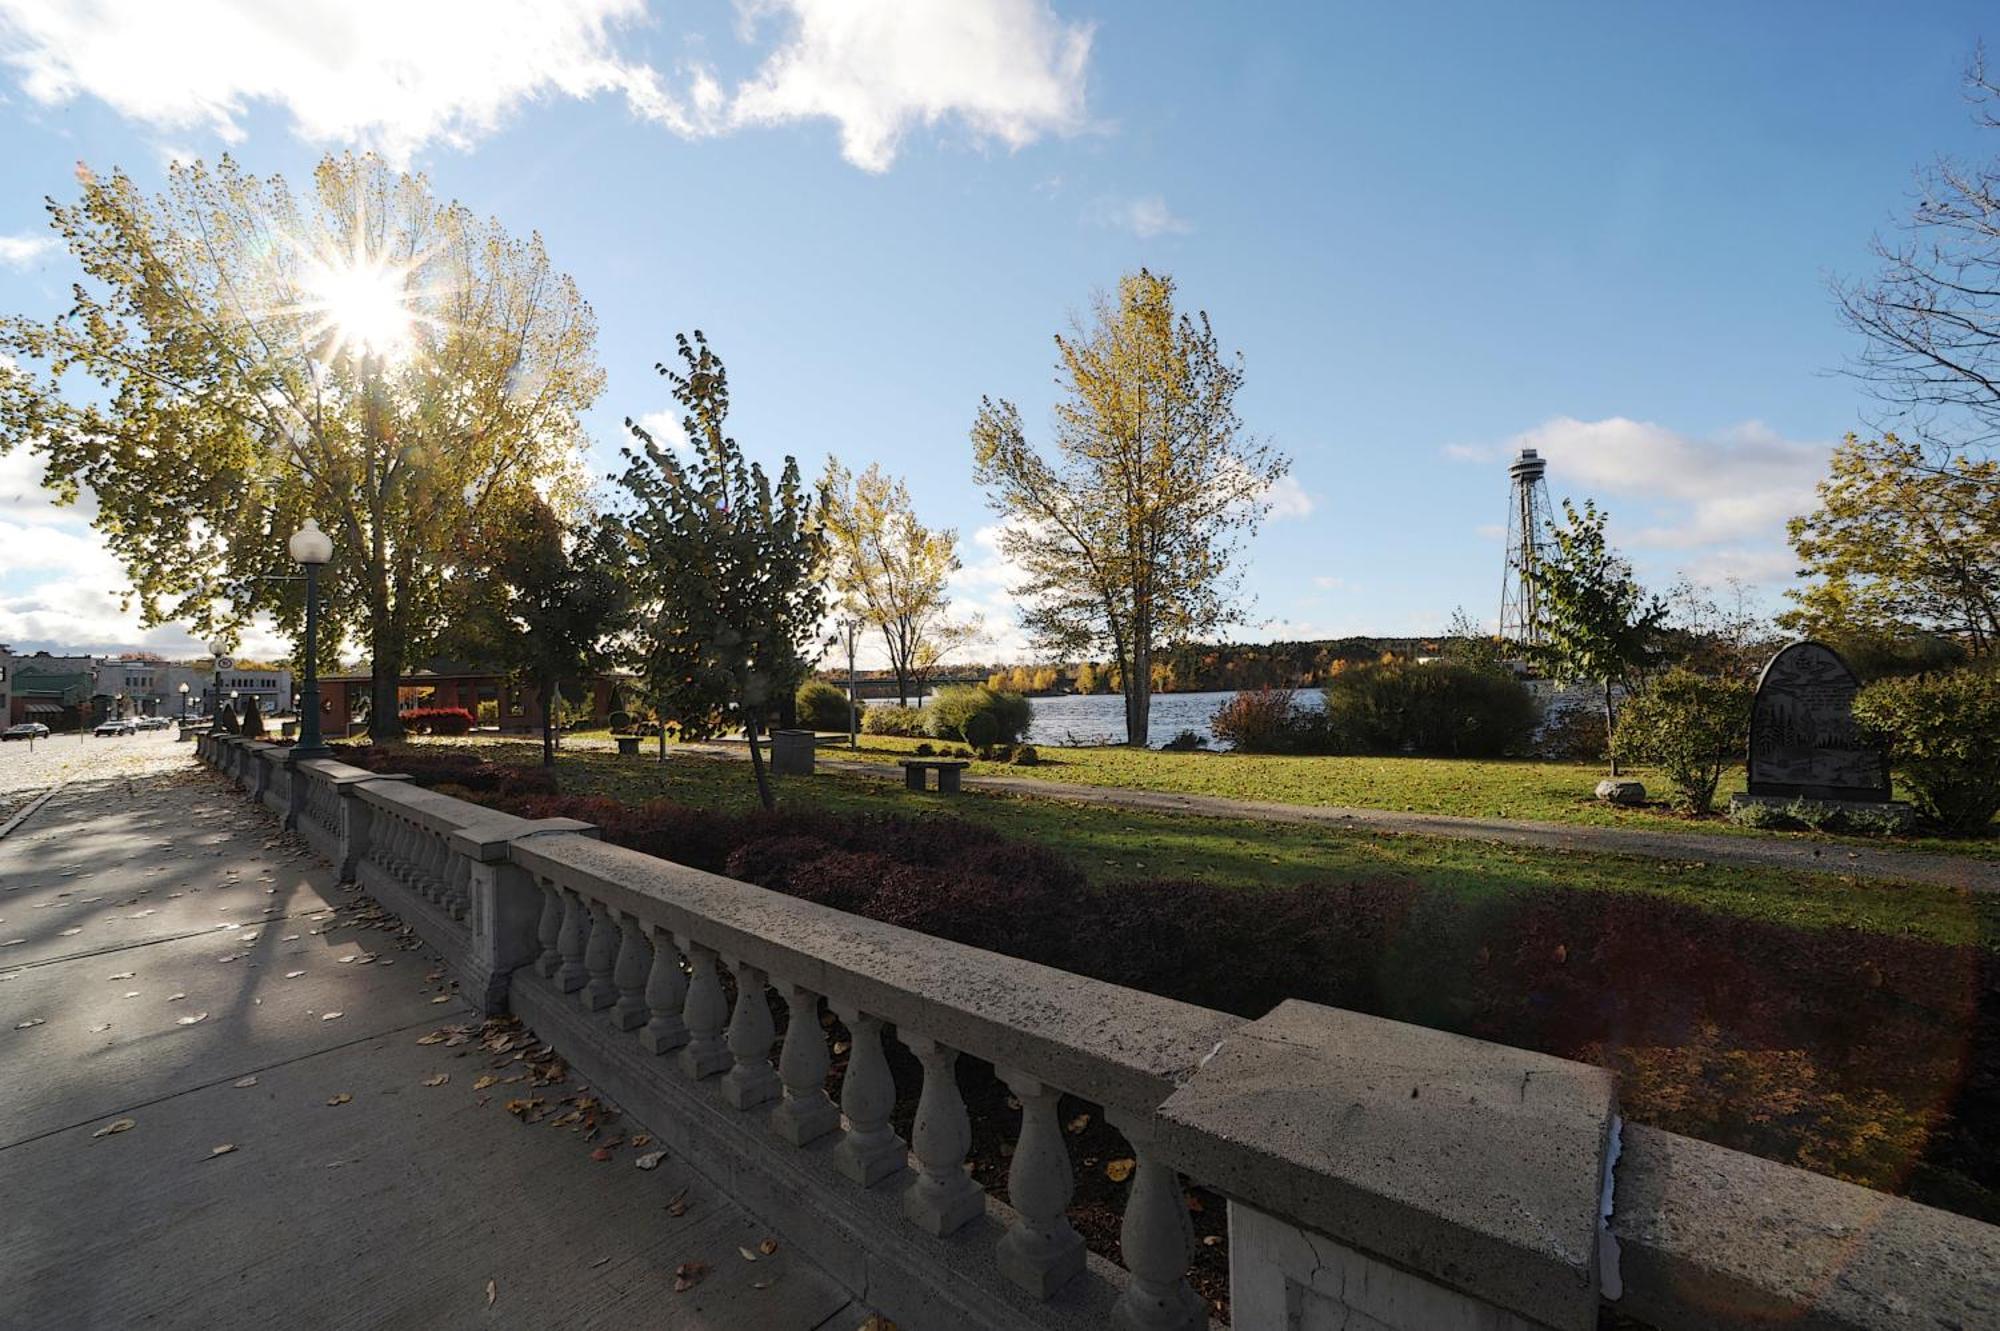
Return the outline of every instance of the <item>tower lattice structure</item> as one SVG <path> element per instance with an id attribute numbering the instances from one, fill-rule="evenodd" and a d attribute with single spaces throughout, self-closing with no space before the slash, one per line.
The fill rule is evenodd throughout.
<path id="1" fill-rule="evenodd" d="M 1546 462 L 1535 449 L 1523 448 L 1509 467 L 1510 484 L 1506 550 L 1498 630 L 1501 641 L 1515 646 L 1536 646 L 1542 644 L 1544 623 L 1539 586 L 1551 513 L 1545 476 Z"/>

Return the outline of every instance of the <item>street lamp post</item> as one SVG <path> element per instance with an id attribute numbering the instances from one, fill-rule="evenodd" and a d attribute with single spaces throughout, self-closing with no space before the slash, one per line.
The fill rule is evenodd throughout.
<path id="1" fill-rule="evenodd" d="M 211 655 L 212 671 L 212 681 L 208 700 L 207 713 L 213 723 L 219 711 L 222 699 L 221 686 L 222 662 L 228 649 L 228 643 L 219 637 L 208 644 Z"/>
<path id="2" fill-rule="evenodd" d="M 858 619 L 850 617 L 843 620 L 841 625 L 845 635 L 848 661 L 848 681 L 850 750 L 858 749 L 859 705 L 856 666 L 856 639 L 860 624 Z"/>
<path id="3" fill-rule="evenodd" d="M 312 518 L 307 518 L 299 531 L 290 538 L 288 546 L 292 558 L 304 567 L 306 580 L 306 611 L 304 653 L 304 679 L 300 702 L 302 713 L 299 740 L 294 749 L 294 759 L 331 756 L 321 734 L 320 703 L 317 674 L 318 572 L 332 557 L 332 542 Z"/>
<path id="4" fill-rule="evenodd" d="M 180 722 L 184 730 L 188 720 L 188 700 L 191 690 L 189 684 L 184 680 L 178 685 L 178 691 L 180 698 Z"/>

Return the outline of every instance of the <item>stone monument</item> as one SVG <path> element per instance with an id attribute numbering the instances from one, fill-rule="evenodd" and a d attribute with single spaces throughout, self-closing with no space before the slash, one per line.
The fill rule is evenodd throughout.
<path id="1" fill-rule="evenodd" d="M 1750 805 L 1766 805 L 1784 814 L 1799 802 L 1818 807 L 1828 822 L 1850 811 L 1870 810 L 1874 822 L 1906 827 L 1915 819 L 1911 805 L 1892 801 L 1887 756 L 1862 738 L 1852 716 L 1852 705 L 1861 683 L 1839 653 L 1818 642 L 1802 641 L 1787 645 L 1773 656 L 1761 674 L 1752 709 L 1747 766 L 1748 791 L 1731 797 L 1732 813 Z"/>

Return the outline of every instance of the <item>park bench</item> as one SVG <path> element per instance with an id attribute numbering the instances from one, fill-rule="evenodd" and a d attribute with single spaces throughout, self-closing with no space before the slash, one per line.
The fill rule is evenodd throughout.
<path id="1" fill-rule="evenodd" d="M 905 774 L 906 787 L 913 791 L 924 791 L 927 787 L 926 772 L 937 772 L 937 788 L 940 793 L 957 793 L 961 790 L 960 776 L 970 762 L 960 759 L 915 758 L 899 760 Z"/>
<path id="2" fill-rule="evenodd" d="M 634 756 L 638 754 L 640 742 L 642 737 L 638 735 L 615 735 L 618 753 L 624 756 Z"/>

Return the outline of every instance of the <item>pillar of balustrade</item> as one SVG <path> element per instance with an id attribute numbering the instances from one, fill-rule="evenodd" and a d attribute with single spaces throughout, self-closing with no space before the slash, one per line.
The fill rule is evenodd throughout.
<path id="1" fill-rule="evenodd" d="M 736 983 L 736 1000 L 728 1028 L 728 1043 L 733 1063 L 721 1082 L 724 1099 L 737 1109 L 747 1109 L 779 1097 L 781 1080 L 769 1061 L 775 1031 L 766 990 L 767 975 L 761 969 L 740 962 L 734 968 Z"/>
<path id="2" fill-rule="evenodd" d="M 634 916 L 622 914 L 617 917 L 620 940 L 613 968 L 613 978 L 618 996 L 611 1013 L 611 1023 L 618 1030 L 635 1030 L 646 1024 L 649 1014 L 645 993 L 652 962 L 652 948 L 645 925 Z"/>
<path id="3" fill-rule="evenodd" d="M 409 782 L 411 777 L 401 774 L 376 774 L 356 772 L 331 778 L 339 804 L 339 842 L 335 867 L 338 882 L 357 881 L 362 861 L 370 854 L 370 846 L 378 832 L 377 810 L 362 797 L 363 788 L 375 782 Z"/>
<path id="4" fill-rule="evenodd" d="M 871 1186 L 902 1171 L 907 1165 L 907 1146 L 889 1124 L 895 1101 L 895 1084 L 882 1044 L 881 1020 L 853 1006 L 836 1004 L 834 1009 L 850 1033 L 848 1061 L 841 1087 L 840 1105 L 847 1127 L 835 1153 L 836 1165 L 845 1176 L 864 1186 Z"/>
<path id="5" fill-rule="evenodd" d="M 571 819 L 527 820 L 498 818 L 453 830 L 446 844 L 461 885 L 466 916 L 470 919 L 472 943 L 465 960 L 463 991 L 489 1016 L 506 1010 L 512 973 L 518 968 L 547 965 L 541 972 L 548 976 L 560 965 L 559 942 L 561 911 L 557 896 L 508 859 L 513 842 L 551 834 L 597 835 L 594 826 Z"/>
<path id="6" fill-rule="evenodd" d="M 1120 1331 L 1196 1331 L 1207 1326 L 1206 1308 L 1185 1279 L 1194 1241 L 1184 1193 L 1176 1171 L 1160 1162 L 1154 1147 L 1156 1130 L 1149 1116 L 1106 1109 L 1106 1119 L 1124 1135 L 1134 1151 L 1135 1162 L 1121 1227 L 1121 1257 L 1130 1279 L 1115 1307 L 1112 1325 Z"/>
<path id="7" fill-rule="evenodd" d="M 924 1080 L 912 1128 L 911 1146 L 919 1167 L 917 1177 L 903 1195 L 905 1216 L 925 1232 L 940 1236 L 950 1234 L 984 1212 L 984 1193 L 965 1172 L 964 1164 L 971 1142 L 970 1121 L 954 1072 L 959 1052 L 931 1038 L 901 1030 L 900 1039 L 923 1064 Z"/>
<path id="8" fill-rule="evenodd" d="M 573 993 L 583 989 L 589 978 L 586 957 L 589 928 L 588 908 L 579 895 L 567 889 L 562 889 L 564 911 L 558 946 L 562 960 L 555 976 L 556 985 L 562 992 Z"/>
<path id="9" fill-rule="evenodd" d="M 1008 1198 L 1018 1217 L 998 1245 L 997 1262 L 1004 1276 L 1037 1297 L 1045 1299 L 1085 1268 L 1085 1243 L 1065 1215 L 1074 1191 L 1074 1175 L 1058 1112 L 1059 1090 L 1031 1075 L 1014 1069 L 997 1070 L 1022 1107 L 1021 1127 L 1010 1164 Z"/>
<path id="10" fill-rule="evenodd" d="M 661 1055 L 683 1047 L 688 1041 L 688 1032 L 682 1014 L 687 995 L 687 984 L 680 953 L 668 932 L 660 931 L 651 936 L 651 963 L 645 986 L 645 1003 L 650 1016 L 640 1034 L 641 1045 L 651 1054 Z"/>
<path id="11" fill-rule="evenodd" d="M 793 1145 L 802 1146 L 838 1128 L 841 1114 L 824 1092 L 829 1065 L 826 1035 L 820 1025 L 820 995 L 795 984 L 784 986 L 788 1017 L 786 1035 L 778 1062 L 784 1095 L 769 1119 L 774 1132 Z"/>
<path id="12" fill-rule="evenodd" d="M 681 1066 L 691 1077 L 700 1080 L 728 1070 L 733 1059 L 722 1038 L 727 1009 L 718 971 L 719 959 L 714 951 L 689 938 L 680 939 L 691 973 L 682 1015 L 689 1038 L 681 1053 Z"/>
<path id="13" fill-rule="evenodd" d="M 620 931 L 608 907 L 602 901 L 593 901 L 588 908 L 588 939 L 585 952 L 585 964 L 589 978 L 580 995 L 580 1001 L 587 1010 L 596 1011 L 611 1007 L 617 1000 L 618 994 L 614 974 L 616 956 L 620 942 Z"/>

